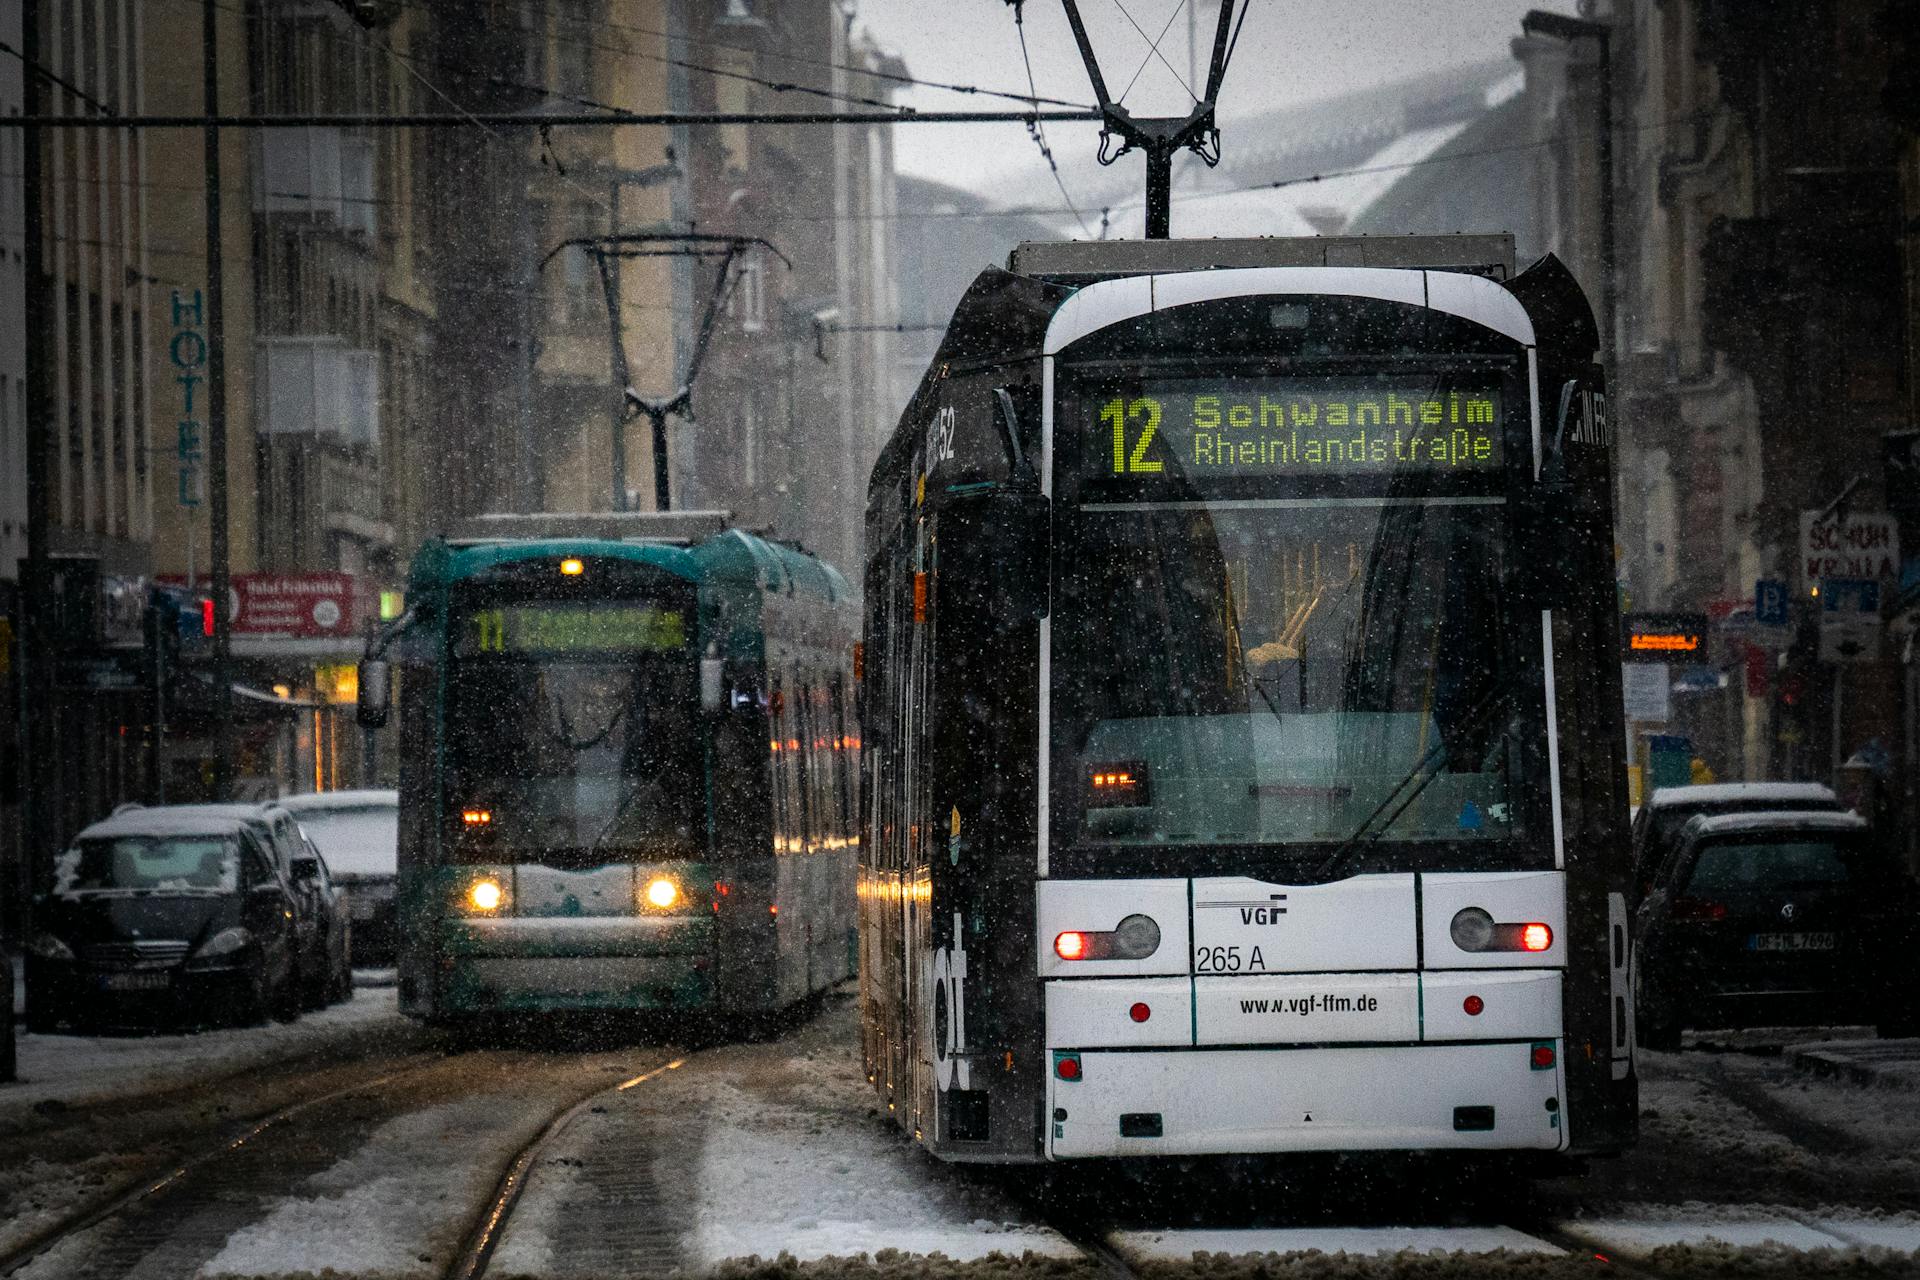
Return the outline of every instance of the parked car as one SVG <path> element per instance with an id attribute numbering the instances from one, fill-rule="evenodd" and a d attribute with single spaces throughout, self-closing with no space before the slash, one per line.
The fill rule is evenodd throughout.
<path id="1" fill-rule="evenodd" d="M 63 1020 L 81 1026 L 107 1021 L 229 1020 L 249 1024 L 270 1013 L 286 1019 L 298 1016 L 296 895 L 268 848 L 249 824 L 228 816 L 149 808 L 118 815 L 84 829 L 56 861 L 53 891 L 36 899 L 25 951 L 28 1030 L 48 1032 Z"/>
<path id="2" fill-rule="evenodd" d="M 295 920 L 298 936 L 296 963 L 302 1003 L 309 1008 L 321 1008 L 336 989 L 341 975 L 351 975 L 351 961 L 346 923 L 350 909 L 331 886 L 295 865 L 301 858 L 318 856 L 292 813 L 275 801 L 261 804 L 172 805 L 146 811 L 190 815 L 224 816 L 247 823 L 272 853 L 295 898 Z"/>
<path id="3" fill-rule="evenodd" d="M 1638 1039 L 1649 1049 L 1678 1049 L 1683 1028 L 1875 1023 L 1884 1035 L 1912 1034 L 1917 1006 L 1915 945 L 1920 935 L 1920 893 L 1861 818 L 1850 813 L 1786 811 L 1694 817 L 1685 825 L 1635 916 Z"/>
<path id="4" fill-rule="evenodd" d="M 1635 885 L 1640 898 L 1645 896 L 1664 857 L 1671 851 L 1681 830 L 1694 816 L 1769 811 L 1842 811 L 1846 808 L 1830 788 L 1819 783 L 1762 781 L 1658 788 L 1634 813 L 1630 830 Z"/>
<path id="5" fill-rule="evenodd" d="M 396 898 L 397 876 L 397 793 L 392 790 L 350 790 L 283 797 L 279 803 L 296 817 L 300 825 L 325 856 L 335 881 L 349 888 L 355 963 L 393 964 L 397 953 Z"/>
<path id="6" fill-rule="evenodd" d="M 326 905 L 322 920 L 326 929 L 323 965 L 324 981 L 317 985 L 309 981 L 303 988 L 303 1001 L 308 1008 L 320 1008 L 350 999 L 353 988 L 352 950 L 353 938 L 350 896 L 347 889 L 333 876 L 328 862 L 320 850 L 303 834 L 307 852 L 293 859 L 294 884 L 318 895 Z"/>

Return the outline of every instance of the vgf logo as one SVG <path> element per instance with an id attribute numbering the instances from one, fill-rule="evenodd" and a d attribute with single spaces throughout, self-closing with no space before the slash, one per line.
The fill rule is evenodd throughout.
<path id="1" fill-rule="evenodd" d="M 1288 899 L 1288 894 L 1274 893 L 1265 899 L 1243 900 L 1226 900 L 1197 903 L 1199 907 L 1228 910 L 1237 910 L 1242 924 L 1252 926 L 1278 926 L 1289 909 L 1284 905 Z"/>
<path id="2" fill-rule="evenodd" d="M 936 1085 L 943 1092 L 955 1087 L 965 1090 L 971 1087 L 970 1061 L 966 1053 L 965 1004 L 965 984 L 967 965 L 961 913 L 954 911 L 952 946 L 935 950 L 932 966 L 932 1013 L 931 1024 Z"/>

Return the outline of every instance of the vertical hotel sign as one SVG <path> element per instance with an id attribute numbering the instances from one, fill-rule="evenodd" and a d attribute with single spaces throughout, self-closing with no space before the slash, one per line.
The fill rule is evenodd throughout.
<path id="1" fill-rule="evenodd" d="M 177 498 L 179 507 L 190 510 L 200 507 L 204 492 L 204 434 L 205 370 L 209 353 L 204 331 L 203 293 L 197 288 L 188 295 L 177 289 L 171 293 L 172 336 L 167 350 L 180 396 L 176 438 Z"/>

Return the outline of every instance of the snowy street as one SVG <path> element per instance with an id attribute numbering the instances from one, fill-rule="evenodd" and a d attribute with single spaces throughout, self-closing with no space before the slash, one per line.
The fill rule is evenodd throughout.
<path id="1" fill-rule="evenodd" d="M 1574 1274 L 1600 1254 L 1647 1275 L 1846 1269 L 1848 1274 L 1911 1275 L 1920 1238 L 1920 1118 L 1911 1089 L 1797 1068 L 1782 1036 L 1704 1037 L 1682 1054 L 1643 1054 L 1643 1138 L 1630 1156 L 1527 1188 L 1439 1168 L 1360 1161 L 1188 1169 L 1141 1184 L 1089 1165 L 1007 1175 L 938 1164 L 884 1123 L 859 1072 L 852 994 L 836 993 L 816 1017 L 759 1042 L 469 1046 L 412 1027 L 380 990 L 292 1027 L 155 1038 L 26 1037 L 20 1085 L 0 1095 L 0 1140 L 9 1152 L 0 1186 L 0 1265 L 21 1277 L 450 1276 L 596 1277 L 753 1271 L 743 1259 L 788 1256 L 831 1275 L 862 1253 L 886 1270 L 984 1267 L 981 1274 L 1179 1273 L 1229 1266 L 1216 1255 L 1288 1255 L 1297 1273 L 1354 1275 L 1418 1266 L 1513 1267 L 1528 1275 Z M 1812 1046 L 1833 1061 L 1893 1057 L 1898 1044 Z"/>

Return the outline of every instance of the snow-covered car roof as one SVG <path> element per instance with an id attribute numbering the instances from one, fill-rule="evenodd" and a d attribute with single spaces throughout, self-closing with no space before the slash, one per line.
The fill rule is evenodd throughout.
<path id="1" fill-rule="evenodd" d="M 335 810 L 356 810 L 380 808 L 397 808 L 397 791 L 390 789 L 359 789 L 283 796 L 277 803 L 297 815 Z"/>
<path id="2" fill-rule="evenodd" d="M 1775 803 L 1785 807 L 1809 801 L 1837 802 L 1837 795 L 1825 784 L 1805 782 L 1759 781 L 1656 788 L 1646 804 L 1655 809 L 1676 805 L 1713 805 L 1746 801 Z"/>
<path id="3" fill-rule="evenodd" d="M 1869 823 L 1852 812 L 1772 810 L 1760 812 L 1696 816 L 1686 825 L 1685 834 L 1690 838 L 1773 831 L 1850 833 L 1869 831 Z"/>
<path id="4" fill-rule="evenodd" d="M 124 810 L 84 828 L 75 838 L 84 839 L 158 835 L 232 835 L 245 831 L 245 821 L 238 816 L 204 811 L 194 806 L 192 812 L 168 806 Z"/>

